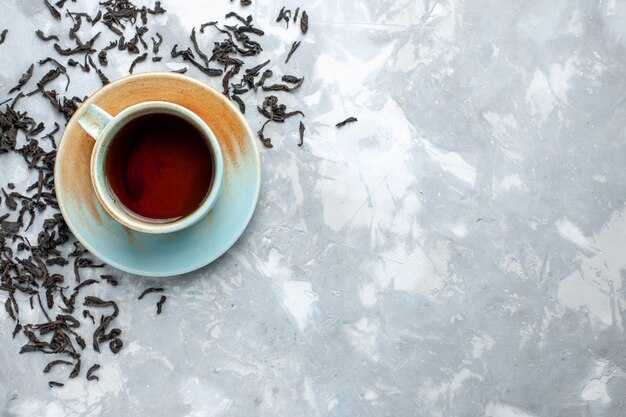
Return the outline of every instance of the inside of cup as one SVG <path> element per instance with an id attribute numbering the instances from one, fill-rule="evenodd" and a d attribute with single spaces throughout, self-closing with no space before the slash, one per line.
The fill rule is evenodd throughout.
<path id="1" fill-rule="evenodd" d="M 179 230 L 195 222 L 207 213 L 217 197 L 221 183 L 221 153 L 213 135 L 205 124 L 195 115 L 182 107 L 168 103 L 159 103 L 149 104 L 145 103 L 125 110 L 115 117 L 102 133 L 103 142 L 97 144 L 92 164 L 95 190 L 103 205 L 112 216 L 128 227 L 141 231 L 157 233 Z M 172 201 L 183 196 L 187 199 L 191 192 L 189 182 L 177 183 L 177 178 L 163 177 L 167 183 L 167 189 L 159 189 L 159 184 L 149 182 L 150 177 L 146 172 L 155 171 L 154 164 L 158 169 L 160 164 L 162 170 L 177 163 L 180 170 L 180 176 L 186 178 L 193 177 L 204 181 L 195 192 L 195 200 L 187 203 L 187 212 L 174 216 L 152 216 L 150 210 L 134 210 L 127 197 L 121 194 L 119 184 L 114 184 L 112 180 L 113 175 L 119 177 L 128 184 L 144 181 L 144 192 L 149 188 L 153 210 L 165 212 L 164 207 L 159 207 L 160 202 L 165 206 L 180 206 L 180 201 Z M 174 133 L 168 142 L 162 126 L 155 129 L 148 125 L 160 139 L 161 153 L 157 162 L 150 160 L 150 156 L 155 154 L 155 146 L 149 143 L 150 138 L 143 139 L 145 143 L 140 143 L 141 148 L 140 169 L 130 172 L 116 172 L 111 170 L 126 169 L 132 161 L 113 159 L 118 158 L 138 157 L 138 151 L 126 149 L 127 153 L 115 154 L 117 148 L 126 146 L 123 142 L 133 137 L 124 132 L 130 127 L 142 129 L 144 119 L 158 124 L 160 120 L 177 120 L 179 124 L 175 129 L 188 129 L 178 136 Z M 200 173 L 202 149 L 192 148 L 181 151 L 181 135 L 190 133 L 191 129 L 201 138 L 206 154 L 205 161 L 210 162 L 210 171 L 204 171 L 208 179 L 198 175 L 194 176 L 191 172 Z M 136 194 L 131 196 L 138 201 L 146 196 Z M 204 190 L 201 198 L 197 198 L 200 189 Z M 137 171 L 140 176 L 145 174 L 145 178 L 137 178 Z M 177 161 L 171 162 L 174 157 Z"/>

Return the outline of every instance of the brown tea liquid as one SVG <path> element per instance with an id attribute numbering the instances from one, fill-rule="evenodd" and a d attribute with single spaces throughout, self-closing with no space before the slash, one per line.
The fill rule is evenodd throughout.
<path id="1" fill-rule="evenodd" d="M 122 128 L 113 139 L 105 161 L 105 174 L 112 190 L 118 201 L 128 213 L 147 221 L 162 223 L 175 221 L 192 213 L 200 206 L 210 191 L 214 174 L 214 162 L 212 153 L 202 133 L 194 126 L 182 118 L 166 114 L 151 114 L 138 117 Z"/>

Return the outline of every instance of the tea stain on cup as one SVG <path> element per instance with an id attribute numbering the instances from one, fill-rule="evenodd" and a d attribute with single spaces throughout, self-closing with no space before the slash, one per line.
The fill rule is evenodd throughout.
<path id="1" fill-rule="evenodd" d="M 102 225 L 103 221 L 99 212 L 97 198 L 93 189 L 90 176 L 81 174 L 89 171 L 91 154 L 95 143 L 86 133 L 81 131 L 72 137 L 68 136 L 66 140 L 72 143 L 66 143 L 65 146 L 70 146 L 67 154 L 66 159 L 61 167 L 61 175 L 65 179 L 67 188 L 74 201 L 77 205 L 86 207 L 88 214 L 93 221 L 97 222 L 98 225 Z M 72 130 L 77 132 L 80 130 L 76 122 L 77 117 L 68 124 L 66 130 Z"/>
<path id="2" fill-rule="evenodd" d="M 121 225 L 124 232 L 125 232 L 127 239 L 128 244 L 134 248 L 138 248 L 137 242 L 135 238 L 137 232 L 134 230 L 126 226 Z"/>

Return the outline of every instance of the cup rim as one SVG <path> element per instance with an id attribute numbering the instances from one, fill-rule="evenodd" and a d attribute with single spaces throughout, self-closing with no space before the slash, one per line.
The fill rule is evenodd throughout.
<path id="1" fill-rule="evenodd" d="M 154 234 L 161 234 L 170 233 L 182 230 L 191 226 L 207 215 L 217 200 L 221 190 L 223 178 L 223 157 L 220 145 L 212 130 L 200 117 L 190 110 L 180 105 L 174 103 L 158 101 L 146 101 L 126 108 L 113 117 L 100 133 L 95 142 L 90 161 L 90 174 L 95 193 L 103 208 L 117 221 L 124 226 L 139 232 Z M 211 149 L 214 160 L 214 177 L 209 192 L 200 206 L 190 214 L 172 222 L 164 223 L 153 223 L 144 221 L 130 214 L 120 207 L 116 199 L 112 197 L 111 192 L 107 184 L 104 166 L 106 155 L 103 151 L 123 126 L 140 116 L 154 113 L 164 113 L 179 116 L 192 124 L 201 132 Z"/>

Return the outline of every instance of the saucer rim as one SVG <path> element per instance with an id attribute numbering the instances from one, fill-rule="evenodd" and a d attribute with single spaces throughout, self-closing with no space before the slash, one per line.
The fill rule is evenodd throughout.
<path id="1" fill-rule="evenodd" d="M 152 277 L 171 277 L 191 273 L 210 264 L 223 255 L 238 241 L 248 226 L 257 207 L 260 194 L 261 178 L 262 173 L 260 153 L 255 139 L 251 141 L 253 147 L 254 159 L 256 163 L 256 180 L 254 190 L 253 203 L 249 211 L 240 223 L 242 228 L 234 234 L 234 238 L 223 246 L 223 250 L 218 252 L 210 258 L 203 259 L 199 262 L 188 265 L 174 272 L 170 271 L 166 273 L 151 272 L 136 268 L 125 266 L 106 256 L 103 256 L 97 251 L 77 233 L 77 228 L 67 214 L 63 199 L 58 197 L 63 195 L 63 187 L 60 182 L 55 181 L 55 192 L 61 213 L 65 221 L 75 238 L 92 254 L 107 264 L 125 272 L 137 275 Z M 95 97 L 103 92 L 112 90 L 130 79 L 148 78 L 158 76 L 177 78 L 183 81 L 192 83 L 201 88 L 209 88 L 215 91 L 217 96 L 238 118 L 251 138 L 255 137 L 246 120 L 233 103 L 226 99 L 219 91 L 209 84 L 203 81 L 187 75 L 161 71 L 151 71 L 137 74 L 127 75 L 99 89 L 91 94 L 68 121 L 57 150 L 57 157 L 61 152 L 66 137 L 72 129 L 79 128 L 77 120 L 79 111 L 92 103 Z M 54 169 L 55 178 L 59 178 L 61 164 L 57 158 Z M 184 234 L 187 230 L 181 230 L 175 234 Z M 210 210 L 207 215 L 211 214 Z"/>

